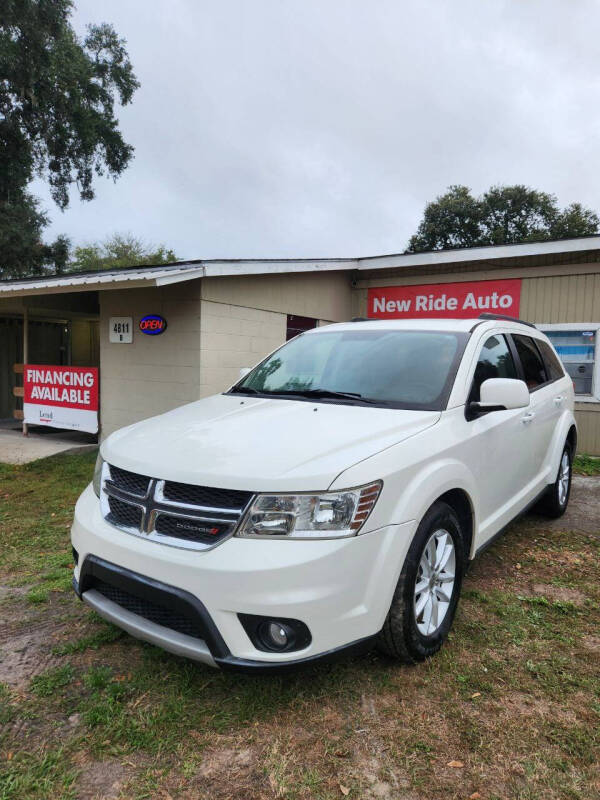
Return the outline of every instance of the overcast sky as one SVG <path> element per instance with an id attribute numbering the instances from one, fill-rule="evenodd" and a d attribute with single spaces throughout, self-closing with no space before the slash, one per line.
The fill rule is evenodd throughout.
<path id="1" fill-rule="evenodd" d="M 75 27 L 82 32 L 87 23 L 107 21 L 124 37 L 141 87 L 130 106 L 119 110 L 121 130 L 135 149 L 134 161 L 118 181 L 98 179 L 96 200 L 83 204 L 73 192 L 69 209 L 61 214 L 42 185 L 34 185 L 54 220 L 47 237 L 64 232 L 78 245 L 120 230 L 173 248 L 179 258 L 352 256 L 402 252 L 419 222 L 425 203 L 454 183 L 468 184 L 477 194 L 495 183 L 522 183 L 557 194 L 561 206 L 577 200 L 600 211 L 599 153 L 600 149 L 600 3 L 590 0 L 202 0 L 76 0 Z"/>

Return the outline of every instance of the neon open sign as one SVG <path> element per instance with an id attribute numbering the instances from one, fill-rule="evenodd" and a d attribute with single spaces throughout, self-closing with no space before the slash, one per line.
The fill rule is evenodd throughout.
<path id="1" fill-rule="evenodd" d="M 167 321 L 161 315 L 146 315 L 139 321 L 139 328 L 141 332 L 147 335 L 158 335 L 163 333 L 167 327 Z"/>

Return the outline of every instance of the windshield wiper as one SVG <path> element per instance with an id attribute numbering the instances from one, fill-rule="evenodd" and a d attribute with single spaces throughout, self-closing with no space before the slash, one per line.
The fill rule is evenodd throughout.
<path id="1" fill-rule="evenodd" d="M 253 394 L 263 394 L 256 389 L 249 387 L 239 386 L 231 388 L 229 393 Z"/>
<path id="2" fill-rule="evenodd" d="M 342 392 L 324 389 L 317 389 L 280 390 L 272 393 L 279 395 L 291 395 L 319 399 L 344 399 L 354 401 L 358 401 L 362 403 L 375 403 L 379 401 L 363 397 L 360 393 L 346 392 Z"/>
<path id="3" fill-rule="evenodd" d="M 342 399 L 364 403 L 376 403 L 379 401 L 373 399 L 365 398 L 359 393 L 347 392 L 341 392 L 324 389 L 285 389 L 273 391 L 259 390 L 249 387 L 239 386 L 231 389 L 229 393 L 236 393 L 266 396 L 270 395 L 277 396 L 291 396 L 304 397 L 318 399 Z"/>

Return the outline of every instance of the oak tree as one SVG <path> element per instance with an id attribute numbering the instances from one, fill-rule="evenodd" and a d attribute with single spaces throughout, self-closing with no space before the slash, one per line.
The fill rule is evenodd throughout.
<path id="1" fill-rule="evenodd" d="M 83 201 L 94 198 L 94 178 L 105 174 L 115 179 L 124 171 L 133 156 L 133 147 L 124 140 L 116 120 L 115 106 L 129 104 L 138 85 L 123 41 L 110 24 L 90 25 L 84 37 L 78 36 L 69 20 L 74 6 L 70 0 L 2 0 L 0 7 L 0 251 L 0 276 L 43 272 L 54 257 L 41 243 L 41 232 L 48 220 L 26 189 L 36 175 L 48 181 L 51 195 L 61 210 L 67 207 L 73 185 Z"/>

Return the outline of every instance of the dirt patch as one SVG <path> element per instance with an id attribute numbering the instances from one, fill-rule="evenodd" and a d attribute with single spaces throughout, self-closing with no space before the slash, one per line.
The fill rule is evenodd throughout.
<path id="1" fill-rule="evenodd" d="M 584 648 L 593 652 L 600 654 L 600 636 L 592 635 L 588 635 L 583 638 L 583 644 Z"/>
<path id="2" fill-rule="evenodd" d="M 8 627 L 0 631 L 0 681 L 14 688 L 19 689 L 25 688 L 33 677 L 59 664 L 59 659 L 51 653 L 58 626 L 51 621 L 45 621 L 16 630 Z M 64 622 L 60 627 L 64 630 L 67 626 Z"/>
<path id="3" fill-rule="evenodd" d="M 568 507 L 566 513 L 555 521 L 540 517 L 535 520 L 543 523 L 546 529 L 565 530 L 581 533 L 591 534 L 600 537 L 600 476 L 584 476 L 574 475 L 572 481 L 572 488 Z"/>
<path id="4" fill-rule="evenodd" d="M 516 717 L 538 717 L 551 721 L 562 722 L 566 724 L 573 724 L 577 722 L 577 716 L 572 707 L 568 707 L 536 696 L 518 692 L 511 692 L 503 697 L 500 703 L 501 715 L 513 721 Z"/>
<path id="5" fill-rule="evenodd" d="M 188 774 L 185 778 L 176 770 L 172 772 L 165 786 L 165 797 L 176 797 L 182 800 L 229 800 L 233 798 L 258 798 L 278 796 L 277 792 L 281 787 L 266 767 L 265 754 L 254 746 L 250 746 L 235 737 L 218 736 L 211 739 L 214 743 L 202 751 L 201 760 L 193 774 L 187 769 Z M 197 739 L 200 747 L 204 737 L 202 733 L 190 731 L 192 738 Z"/>
<path id="6" fill-rule="evenodd" d="M 67 609 L 60 599 L 52 598 L 41 606 L 30 606 L 24 601 L 23 592 L 18 592 L 16 598 L 19 602 L 6 601 L 2 606 L 0 612 L 0 681 L 16 689 L 22 689 L 29 685 L 31 678 L 61 663 L 60 659 L 52 653 L 52 649 L 68 633 L 73 631 L 76 620 L 81 611 L 75 604 Z M 68 609 L 70 620 L 63 618 Z"/>
<path id="7" fill-rule="evenodd" d="M 23 597 L 31 587 L 30 586 L 20 587 L 12 587 L 0 585 L 0 603 Z M 1 616 L 0 619 L 1 622 Z"/>
<path id="8" fill-rule="evenodd" d="M 585 594 L 578 590 L 566 587 L 562 587 L 550 584 L 535 583 L 532 587 L 533 593 L 537 595 L 542 595 L 552 601 L 563 603 L 569 603 L 575 606 L 579 607 L 583 606 L 586 600 Z"/>
<path id="9" fill-rule="evenodd" d="M 119 797 L 125 784 L 131 775 L 131 769 L 115 760 L 106 760 L 81 763 L 81 771 L 76 786 L 76 794 L 77 800 L 115 800 Z"/>
<path id="10" fill-rule="evenodd" d="M 233 773 L 239 773 L 246 770 L 251 766 L 254 760 L 255 756 L 252 748 L 244 748 L 240 750 L 236 750 L 229 748 L 224 748 L 220 749 L 214 748 L 205 752 L 203 760 L 198 770 L 197 775 L 202 778 L 211 778 L 217 775 L 221 775 L 225 772 L 229 775 Z"/>

